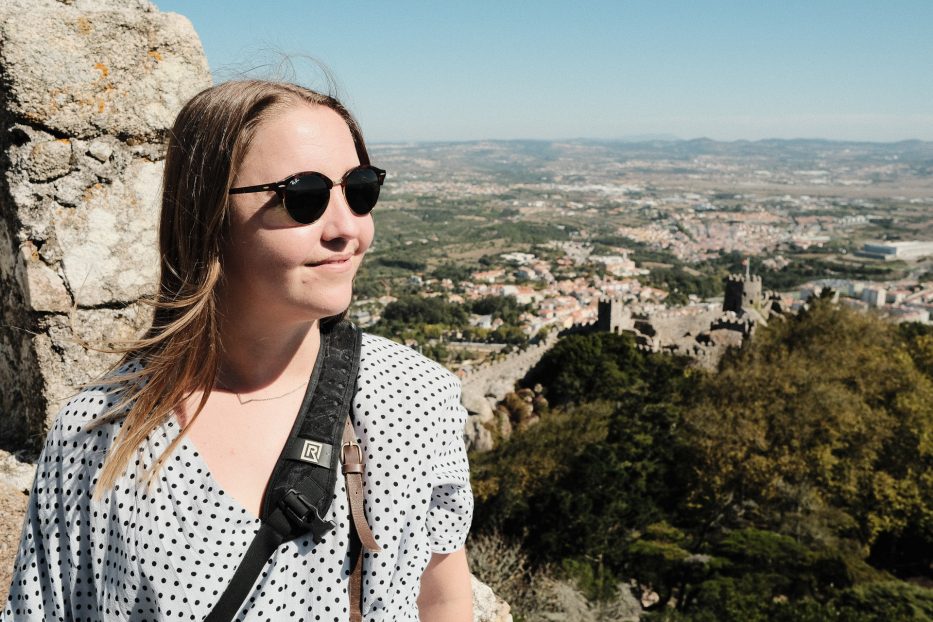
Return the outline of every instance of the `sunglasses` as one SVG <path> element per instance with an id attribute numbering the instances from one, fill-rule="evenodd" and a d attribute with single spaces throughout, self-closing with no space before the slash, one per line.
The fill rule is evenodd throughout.
<path id="1" fill-rule="evenodd" d="M 329 203 L 331 189 L 335 186 L 342 186 L 346 200 L 351 210 L 358 215 L 365 215 L 371 212 L 376 204 L 386 175 L 386 171 L 370 165 L 362 165 L 346 172 L 338 183 L 318 172 L 302 172 L 296 173 L 278 182 L 230 189 L 229 194 L 239 194 L 274 191 L 282 202 L 290 217 L 300 224 L 311 224 L 323 215 Z"/>

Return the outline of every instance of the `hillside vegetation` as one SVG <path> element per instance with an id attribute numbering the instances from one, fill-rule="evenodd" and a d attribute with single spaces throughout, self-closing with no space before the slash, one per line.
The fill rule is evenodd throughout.
<path id="1" fill-rule="evenodd" d="M 853 622 L 933 620 L 933 450 L 933 330 L 915 324 L 900 327 L 817 300 L 809 310 L 761 328 L 743 349 L 729 353 L 716 373 L 701 372 L 679 359 L 640 352 L 628 336 L 604 334 L 564 337 L 529 374 L 526 383 L 541 383 L 551 407 L 541 421 L 489 453 L 472 456 L 476 506 L 475 537 L 495 537 L 520 548 L 528 563 L 510 589 L 519 602 L 542 572 L 571 584 L 588 600 L 590 616 L 632 584 L 648 605 L 642 619 L 688 621 L 828 620 Z M 517 619 L 537 619 L 531 611 L 518 611 Z"/>

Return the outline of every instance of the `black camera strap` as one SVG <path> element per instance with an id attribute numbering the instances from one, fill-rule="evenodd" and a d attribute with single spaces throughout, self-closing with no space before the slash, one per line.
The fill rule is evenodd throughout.
<path id="1" fill-rule="evenodd" d="M 362 546 L 372 551 L 379 551 L 366 521 L 363 510 L 362 487 L 363 462 L 361 448 L 356 444 L 350 414 L 361 349 L 361 331 L 347 320 L 321 330 L 321 343 L 317 361 L 292 430 L 267 484 L 260 515 L 261 525 L 231 581 L 204 622 L 228 622 L 233 620 L 267 561 L 281 544 L 309 533 L 317 544 L 334 526 L 333 522 L 324 520 L 334 496 L 339 462 L 344 473 L 353 526 L 350 546 L 354 569 L 349 582 L 351 620 L 361 619 L 361 590 Z"/>

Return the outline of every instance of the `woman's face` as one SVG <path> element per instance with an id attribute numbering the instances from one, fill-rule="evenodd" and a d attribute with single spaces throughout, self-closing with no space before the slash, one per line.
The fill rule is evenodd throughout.
<path id="1" fill-rule="evenodd" d="M 304 226 L 291 219 L 273 191 L 231 195 L 229 235 L 224 248 L 222 294 L 227 313 L 259 314 L 263 321 L 278 323 L 305 322 L 339 314 L 349 306 L 354 276 L 375 235 L 371 214 L 361 216 L 351 212 L 340 185 L 331 190 L 329 205 L 320 219 Z M 349 170 L 360 164 L 348 126 L 338 114 L 326 107 L 301 103 L 292 106 L 261 123 L 235 177 L 234 187 L 258 185 L 279 181 L 297 172 L 316 171 L 337 182 Z"/>

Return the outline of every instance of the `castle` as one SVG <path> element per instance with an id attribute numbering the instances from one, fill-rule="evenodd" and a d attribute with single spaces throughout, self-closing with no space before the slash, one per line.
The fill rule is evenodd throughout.
<path id="1" fill-rule="evenodd" d="M 666 352 L 688 356 L 709 367 L 715 366 L 727 348 L 740 346 L 759 325 L 766 325 L 770 318 L 782 316 L 787 310 L 779 293 L 763 290 L 761 276 L 750 274 L 747 269 L 745 274 L 730 274 L 724 279 L 725 291 L 722 305 L 706 303 L 665 310 L 634 310 L 618 299 L 604 298 L 598 302 L 598 320 L 594 323 L 571 328 L 566 333 L 593 332 L 633 333 L 640 348 L 652 352 Z"/>

